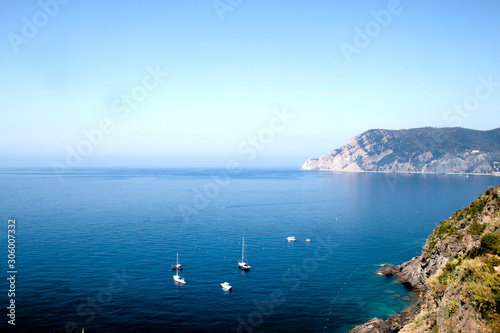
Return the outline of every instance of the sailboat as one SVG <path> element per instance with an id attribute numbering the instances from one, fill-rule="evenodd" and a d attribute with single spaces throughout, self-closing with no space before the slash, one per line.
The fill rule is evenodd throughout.
<path id="1" fill-rule="evenodd" d="M 245 271 L 249 271 L 251 267 L 251 266 L 244 262 L 244 252 L 245 254 L 244 247 L 244 239 L 243 237 L 242 246 L 242 252 L 241 261 L 238 261 L 238 267 L 243 270 Z"/>
<path id="2" fill-rule="evenodd" d="M 176 269 L 176 275 L 173 276 L 173 280 L 177 283 L 182 284 L 186 284 L 185 279 L 180 276 L 179 275 L 179 269 Z M 176 267 L 179 267 L 178 258 L 178 252 L 177 254 L 177 262 Z"/>
<path id="3" fill-rule="evenodd" d="M 175 270 L 181 270 L 183 269 L 181 264 L 178 263 L 178 252 L 177 255 L 177 263 L 176 265 L 172 265 L 172 269 Z"/>

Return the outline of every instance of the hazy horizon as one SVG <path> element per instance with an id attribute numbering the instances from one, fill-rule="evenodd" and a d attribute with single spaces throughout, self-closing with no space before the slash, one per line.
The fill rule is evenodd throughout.
<path id="1" fill-rule="evenodd" d="M 271 158 L 256 159 L 251 161 L 247 161 L 240 156 L 221 156 L 217 159 L 206 160 L 202 159 L 196 160 L 192 158 L 180 159 L 174 161 L 166 159 L 141 158 L 140 156 L 118 159 L 82 159 L 82 163 L 77 167 L 70 168 L 77 170 L 89 168 L 121 168 L 125 169 L 132 168 L 173 168 L 194 168 L 225 168 L 228 163 L 236 160 L 242 169 L 256 169 L 260 168 L 275 169 L 299 169 L 308 158 L 317 158 L 342 146 L 338 146 L 330 149 L 317 156 L 310 156 L 303 159 L 293 158 L 286 156 L 278 160 Z M 52 163 L 57 160 L 54 158 L 45 157 L 44 159 L 14 159 L 10 160 L 4 157 L 2 168 L 5 169 L 27 168 L 42 169 L 46 168 L 53 169 Z M 343 145 L 348 143 L 349 138 Z M 494 130 L 499 128 L 493 128 L 489 130 Z"/>

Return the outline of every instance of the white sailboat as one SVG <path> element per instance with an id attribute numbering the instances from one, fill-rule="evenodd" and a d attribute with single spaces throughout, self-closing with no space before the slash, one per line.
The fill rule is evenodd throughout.
<path id="1" fill-rule="evenodd" d="M 178 263 L 178 252 L 177 255 L 177 263 L 176 265 L 172 265 L 172 269 L 175 270 L 181 270 L 183 269 L 181 264 Z"/>
<path id="2" fill-rule="evenodd" d="M 244 262 L 244 255 L 245 251 L 244 246 L 244 239 L 243 237 L 242 244 L 242 252 L 241 261 L 238 261 L 238 267 L 243 270 L 245 271 L 249 271 L 251 267 L 251 266 Z"/>
<path id="3" fill-rule="evenodd" d="M 176 275 L 173 276 L 173 280 L 177 283 L 182 284 L 186 284 L 185 279 L 180 276 L 179 275 L 179 269 L 176 270 Z M 177 268 L 179 266 L 178 259 L 178 252 L 177 255 L 177 266 L 176 264 Z"/>

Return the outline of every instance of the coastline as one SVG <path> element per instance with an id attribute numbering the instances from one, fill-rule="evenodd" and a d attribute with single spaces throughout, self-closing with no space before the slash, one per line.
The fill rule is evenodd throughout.
<path id="1" fill-rule="evenodd" d="M 413 320 L 421 309 L 425 298 L 429 290 L 423 285 L 414 285 L 409 281 L 405 279 L 401 273 L 401 268 L 406 266 L 413 260 L 421 257 L 414 257 L 409 261 L 397 266 L 393 266 L 389 264 L 383 264 L 381 268 L 372 273 L 383 276 L 394 276 L 398 277 L 398 283 L 405 285 L 405 287 L 419 294 L 418 299 L 415 299 L 400 312 L 383 319 L 376 317 L 362 324 L 354 326 L 348 333 L 376 333 L 399 332 L 403 327 L 405 323 L 413 321 Z"/>
<path id="2" fill-rule="evenodd" d="M 395 175 L 428 175 L 426 174 L 433 175 L 443 175 L 466 176 L 470 176 L 468 175 L 477 176 L 491 176 L 500 177 L 500 172 L 488 173 L 459 173 L 445 172 L 447 173 L 439 172 L 404 172 L 382 171 L 358 170 L 342 170 L 320 169 L 306 169 L 300 168 L 300 171 L 316 171 L 336 173 L 375 173 Z"/>
<path id="3" fill-rule="evenodd" d="M 491 186 L 467 207 L 458 210 L 449 218 L 441 222 L 427 239 L 421 254 L 397 266 L 387 264 L 373 273 L 378 275 L 398 277 L 398 282 L 420 294 L 416 302 L 406 307 L 400 314 L 396 314 L 386 319 L 374 318 L 351 329 L 348 333 L 423 332 L 488 332 L 497 331 L 500 327 L 500 298 L 494 296 L 500 286 L 500 228 L 500 185 L 495 187 Z M 484 304 L 491 304 L 486 308 Z"/>

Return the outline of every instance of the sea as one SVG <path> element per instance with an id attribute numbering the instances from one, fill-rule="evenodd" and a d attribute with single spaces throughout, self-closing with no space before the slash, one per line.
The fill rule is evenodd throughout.
<path id="1" fill-rule="evenodd" d="M 229 170 L 225 169 L 112 169 L 79 169 L 59 176 L 45 169 L 0 170 L 0 202 L 3 262 L 0 278 L 1 332 L 14 332 L 147 332 L 344 332 L 374 317 L 385 318 L 401 311 L 419 296 L 392 278 L 373 274 L 384 263 L 399 264 L 419 255 L 426 239 L 440 222 L 471 202 L 489 187 L 500 184 L 500 177 L 487 176 L 345 173 L 266 169 Z M 8 268 L 8 220 L 15 220 L 14 265 Z M 180 273 L 187 284 L 175 285 L 173 278 L 177 253 L 184 269 Z M 248 273 L 238 269 L 244 237 L 245 261 L 253 267 Z M 13 309 L 7 309 L 13 298 L 15 302 L 15 326 L 8 322 Z M 226 292 L 220 287 L 222 282 L 229 282 L 234 290 Z M 287 242 L 287 236 L 295 236 L 296 242 Z M 14 280 L 14 295 L 8 292 Z"/>

